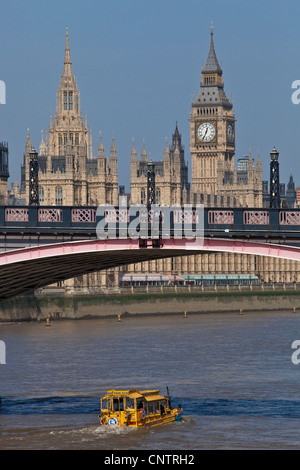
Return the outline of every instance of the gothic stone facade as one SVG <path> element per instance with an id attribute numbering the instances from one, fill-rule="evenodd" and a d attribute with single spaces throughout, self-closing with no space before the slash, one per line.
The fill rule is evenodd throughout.
<path id="1" fill-rule="evenodd" d="M 172 145 L 169 147 L 166 140 L 164 152 L 164 158 L 159 161 L 153 162 L 155 175 L 155 204 L 165 204 L 170 206 L 176 203 L 181 205 L 189 202 L 189 198 L 190 186 L 188 180 L 188 170 L 184 156 L 184 149 L 181 143 L 181 137 L 176 122 L 176 128 L 172 138 Z M 131 194 L 130 198 L 131 204 L 146 204 L 147 194 L 147 165 L 152 159 L 148 160 L 146 151 L 144 145 L 141 155 L 141 159 L 137 159 L 137 153 L 133 142 L 130 162 L 131 168 Z"/>
<path id="2" fill-rule="evenodd" d="M 57 95 L 56 111 L 54 123 L 50 115 L 50 126 L 46 133 L 46 140 L 42 134 L 38 160 L 39 201 L 41 205 L 98 205 L 104 203 L 118 205 L 118 179 L 116 146 L 113 139 L 110 151 L 110 160 L 105 155 L 101 136 L 100 140 L 97 159 L 93 153 L 92 134 L 87 125 L 87 118 L 83 123 L 80 101 L 80 94 L 73 74 L 68 35 L 67 31 L 63 72 Z M 22 173 L 20 196 L 24 198 L 27 205 L 29 201 L 29 153 L 32 147 L 29 133 L 28 133 Z"/>

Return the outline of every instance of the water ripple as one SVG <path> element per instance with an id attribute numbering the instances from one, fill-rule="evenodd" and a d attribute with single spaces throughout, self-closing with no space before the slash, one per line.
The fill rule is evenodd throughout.
<path id="1" fill-rule="evenodd" d="M 196 398 L 174 397 L 172 400 L 172 406 L 177 406 L 179 402 L 184 410 L 184 416 L 235 416 L 287 418 L 300 418 L 300 400 L 269 399 L 221 398 Z M 37 414 L 41 415 L 54 414 L 62 415 L 71 414 L 91 414 L 97 416 L 99 413 L 99 397 L 73 396 L 52 396 L 50 397 L 42 397 L 22 399 L 7 397 L 2 397 L 2 404 L 0 407 L 0 415 L 26 415 Z"/>

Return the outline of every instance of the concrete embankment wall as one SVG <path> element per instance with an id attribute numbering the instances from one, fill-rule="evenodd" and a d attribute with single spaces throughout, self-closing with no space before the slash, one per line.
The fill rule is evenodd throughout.
<path id="1" fill-rule="evenodd" d="M 132 294 L 122 295 L 116 294 L 73 296 L 45 296 L 41 297 L 29 296 L 20 297 L 0 302 L 0 322 L 19 321 L 44 321 L 47 317 L 54 320 L 65 319 L 80 319 L 87 318 L 116 317 L 120 315 L 153 315 L 182 314 L 185 310 L 188 314 L 195 313 L 215 313 L 238 312 L 242 309 L 243 313 L 250 311 L 298 310 L 300 313 L 300 292 L 296 291 L 284 292 L 271 293 L 253 292 L 244 293 L 240 292 L 230 293 L 205 293 Z"/>

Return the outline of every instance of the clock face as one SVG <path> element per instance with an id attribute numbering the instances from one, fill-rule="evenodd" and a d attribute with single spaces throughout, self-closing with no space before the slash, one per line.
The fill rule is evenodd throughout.
<path id="1" fill-rule="evenodd" d="M 213 124 L 212 124 L 208 122 L 207 123 L 203 123 L 198 127 L 197 132 L 197 136 L 200 141 L 205 142 L 210 142 L 214 138 L 216 134 L 216 130 Z"/>
<path id="2" fill-rule="evenodd" d="M 234 139 L 234 130 L 233 125 L 232 123 L 228 123 L 227 126 L 227 137 L 228 141 L 232 142 Z"/>

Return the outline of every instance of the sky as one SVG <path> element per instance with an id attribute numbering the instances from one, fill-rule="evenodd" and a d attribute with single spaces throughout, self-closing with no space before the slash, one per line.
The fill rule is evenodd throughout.
<path id="1" fill-rule="evenodd" d="M 201 69 L 207 58 L 210 39 L 210 25 L 213 20 L 215 51 L 222 67 L 226 95 L 233 100 L 236 120 L 236 144 L 235 163 L 240 156 L 252 154 L 255 162 L 259 151 L 262 162 L 263 180 L 269 180 L 270 153 L 275 145 L 279 153 L 281 183 L 287 183 L 292 170 L 296 186 L 300 184 L 300 104 L 292 103 L 292 83 L 300 78 L 300 0 L 271 1 L 217 0 L 84 0 L 53 0 L 49 2 L 38 0 L 0 0 L 0 79 L 6 84 L 6 104 L 0 104 L 0 141 L 8 142 L 9 152 L 10 182 L 19 181 L 28 127 L 34 147 L 39 150 L 42 132 L 49 127 L 51 111 L 55 116 L 56 94 L 63 68 L 66 28 L 68 27 L 73 70 L 80 92 L 83 117 L 87 113 L 87 121 L 93 135 L 93 150 L 96 155 L 101 131 L 106 155 L 109 156 L 111 142 L 114 135 L 118 158 L 119 185 L 125 185 L 126 191 L 130 191 L 130 156 L 133 137 L 137 152 L 140 157 L 144 141 L 146 150 L 154 161 L 163 158 L 166 136 L 169 144 L 177 123 L 185 150 L 185 155 L 190 171 L 191 165 L 189 146 L 189 116 L 193 94 L 197 95 L 200 87 Z"/>

